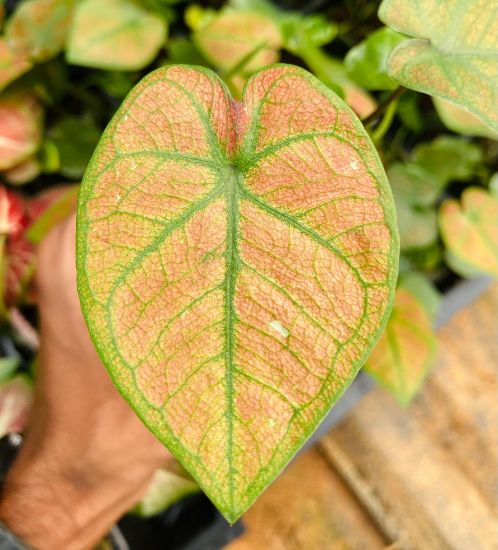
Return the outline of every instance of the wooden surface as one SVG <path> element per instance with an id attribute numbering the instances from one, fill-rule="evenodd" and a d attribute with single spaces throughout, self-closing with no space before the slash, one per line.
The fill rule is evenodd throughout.
<path id="1" fill-rule="evenodd" d="M 226 550 L 272 550 L 371 549 L 384 548 L 434 550 L 454 549 L 469 550 L 498 550 L 498 283 L 494 283 L 473 305 L 458 313 L 439 331 L 440 357 L 421 394 L 408 409 L 402 409 L 384 390 L 376 389 L 366 396 L 349 416 L 314 447 L 295 460 L 244 517 L 247 528 L 246 534 L 228 546 Z"/>

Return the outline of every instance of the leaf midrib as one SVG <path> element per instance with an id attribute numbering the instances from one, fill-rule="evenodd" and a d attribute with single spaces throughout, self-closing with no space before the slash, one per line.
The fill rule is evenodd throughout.
<path id="1" fill-rule="evenodd" d="M 239 201 L 240 195 L 239 180 L 243 176 L 233 167 L 229 172 L 225 186 L 225 194 L 227 210 L 226 253 L 225 293 L 225 314 L 226 318 L 225 333 L 226 348 L 225 353 L 225 368 L 227 407 L 226 413 L 228 438 L 227 448 L 229 495 L 229 502 L 230 510 L 234 509 L 233 429 L 234 405 L 234 387 L 232 370 L 235 366 L 235 327 L 236 317 L 235 304 L 236 282 L 240 267 L 240 259 L 238 246 L 239 236 Z"/>

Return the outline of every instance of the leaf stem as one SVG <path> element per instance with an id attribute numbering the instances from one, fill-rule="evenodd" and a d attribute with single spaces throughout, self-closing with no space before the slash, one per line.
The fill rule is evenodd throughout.
<path id="1" fill-rule="evenodd" d="M 377 127 L 373 130 L 372 135 L 372 140 L 376 145 L 380 142 L 385 135 L 389 129 L 391 125 L 398 106 L 398 101 L 396 100 L 389 104 L 385 111 L 381 121 Z"/>
<path id="2" fill-rule="evenodd" d="M 364 119 L 362 121 L 363 125 L 367 127 L 373 125 L 377 120 L 392 103 L 397 100 L 406 92 L 407 88 L 400 86 L 392 92 L 384 101 L 380 103 L 376 110 Z"/>

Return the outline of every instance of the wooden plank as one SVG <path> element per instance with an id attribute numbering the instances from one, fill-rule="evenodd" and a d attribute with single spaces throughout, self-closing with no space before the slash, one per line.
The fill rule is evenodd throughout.
<path id="1" fill-rule="evenodd" d="M 407 410 L 403 410 L 383 390 L 376 390 L 367 396 L 345 422 L 322 440 L 320 449 L 331 465 L 342 475 L 388 540 L 402 548 L 419 548 L 425 550 L 451 548 L 466 550 L 498 548 L 498 287 L 494 284 L 475 304 L 458 314 L 440 332 L 440 361 L 421 396 Z"/>
<path id="2" fill-rule="evenodd" d="M 243 517 L 248 531 L 241 537 L 226 547 L 227 550 L 350 550 L 375 550 L 385 547 L 384 540 L 342 480 L 330 469 L 327 463 L 315 449 L 311 449 L 296 459 L 260 498 L 257 502 Z"/>

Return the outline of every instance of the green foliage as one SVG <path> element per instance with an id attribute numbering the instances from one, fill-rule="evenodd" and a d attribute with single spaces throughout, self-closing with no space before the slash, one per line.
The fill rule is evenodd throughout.
<path id="1" fill-rule="evenodd" d="M 438 189 L 431 177 L 421 166 L 413 163 L 406 164 L 400 163 L 394 163 L 388 169 L 387 174 L 395 200 L 398 217 L 398 227 L 400 234 L 400 241 L 401 249 L 405 251 L 414 248 L 424 248 L 432 244 L 437 238 L 437 227 L 436 212 L 433 207 L 438 196 Z"/>
<path id="2" fill-rule="evenodd" d="M 90 117 L 81 117 L 69 116 L 59 120 L 55 125 L 50 128 L 48 135 L 57 149 L 59 159 L 58 168 L 58 172 L 64 176 L 74 179 L 81 179 L 88 163 L 101 135 L 101 131 Z"/>
<path id="3" fill-rule="evenodd" d="M 476 175 L 478 167 L 483 162 L 483 152 L 479 146 L 467 140 L 451 136 L 441 136 L 429 143 L 422 143 L 413 149 L 412 159 L 430 175 L 441 192 L 450 180 L 468 180 Z"/>
<path id="4" fill-rule="evenodd" d="M 385 27 L 374 32 L 356 46 L 349 51 L 345 58 L 345 66 L 350 76 L 360 85 L 369 90 L 391 90 L 398 86 L 397 82 L 388 75 L 387 68 L 387 59 L 392 49 L 405 39 L 403 35 Z"/>

